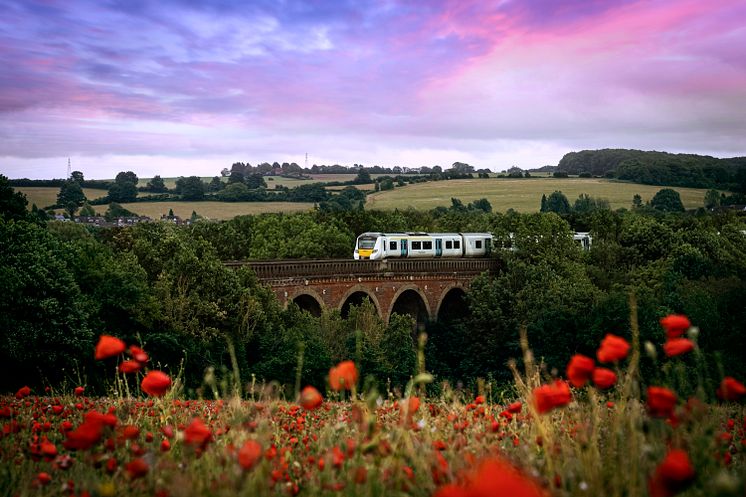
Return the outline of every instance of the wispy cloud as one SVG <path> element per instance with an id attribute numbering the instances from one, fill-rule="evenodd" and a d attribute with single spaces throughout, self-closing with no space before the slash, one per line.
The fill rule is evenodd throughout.
<path id="1" fill-rule="evenodd" d="M 309 152 L 321 162 L 418 165 L 468 160 L 480 167 L 534 166 L 555 162 L 569 149 L 617 146 L 722 154 L 746 154 L 746 121 L 741 110 L 746 102 L 746 6 L 738 0 L 703 2 L 687 0 L 625 1 L 432 1 L 242 2 L 49 1 L 5 0 L 0 29 L 0 169 L 11 176 L 22 175 L 31 162 L 50 163 L 72 154 L 98 166 L 87 175 L 109 177 L 126 158 L 181 165 L 166 176 L 191 170 L 208 175 L 235 160 L 279 160 Z M 210 156 L 226 162 L 212 171 L 197 171 Z"/>

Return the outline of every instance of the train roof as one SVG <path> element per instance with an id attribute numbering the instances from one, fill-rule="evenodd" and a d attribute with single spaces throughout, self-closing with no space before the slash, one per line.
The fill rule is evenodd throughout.
<path id="1" fill-rule="evenodd" d="M 457 232 L 365 232 L 358 236 L 382 236 L 386 237 L 395 236 L 487 236 L 492 237 L 492 233 L 482 232 L 459 233 Z"/>

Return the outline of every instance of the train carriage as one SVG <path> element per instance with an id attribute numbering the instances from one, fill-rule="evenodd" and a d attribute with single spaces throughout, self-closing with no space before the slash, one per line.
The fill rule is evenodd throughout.
<path id="1" fill-rule="evenodd" d="M 492 243 L 492 233 L 439 233 L 409 232 L 395 233 L 367 232 L 362 234 L 357 238 L 354 253 L 354 260 L 377 260 L 389 258 L 428 258 L 451 257 L 483 257 L 490 254 Z"/>

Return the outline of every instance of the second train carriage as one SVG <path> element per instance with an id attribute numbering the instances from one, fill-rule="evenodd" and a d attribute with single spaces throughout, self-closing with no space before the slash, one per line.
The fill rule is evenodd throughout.
<path id="1" fill-rule="evenodd" d="M 413 232 L 393 233 L 367 232 L 362 234 L 357 238 L 354 253 L 354 260 L 376 260 L 388 258 L 406 258 L 457 257 L 484 257 L 491 253 L 493 235 L 489 233 L 435 233 Z"/>

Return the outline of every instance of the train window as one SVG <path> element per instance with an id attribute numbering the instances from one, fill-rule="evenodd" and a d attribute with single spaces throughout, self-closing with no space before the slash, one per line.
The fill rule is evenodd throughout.
<path id="1" fill-rule="evenodd" d="M 460 249 L 460 240 L 454 240 L 454 244 L 453 248 L 456 249 Z"/>
<path id="2" fill-rule="evenodd" d="M 428 250 L 432 250 L 432 241 L 427 241 L 423 242 L 423 249 Z"/>
<path id="3" fill-rule="evenodd" d="M 476 240 L 475 243 L 475 248 L 477 249 L 481 249 L 482 247 L 482 241 L 480 240 Z"/>
<path id="4" fill-rule="evenodd" d="M 453 242 L 449 240 L 447 240 L 446 243 L 446 249 L 452 249 L 453 247 Z"/>
<path id="5" fill-rule="evenodd" d="M 414 250 L 421 250 L 421 243 L 423 242 L 417 241 L 413 241 L 411 244 L 411 248 Z"/>
<path id="6" fill-rule="evenodd" d="M 389 246 L 389 250 L 397 250 L 397 242 L 395 241 L 390 241 Z"/>

